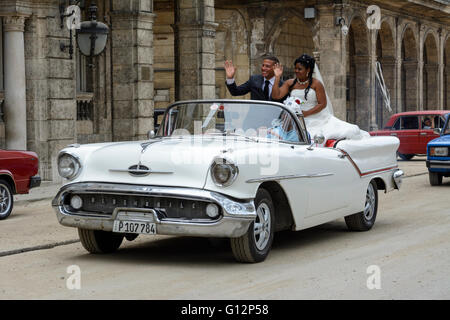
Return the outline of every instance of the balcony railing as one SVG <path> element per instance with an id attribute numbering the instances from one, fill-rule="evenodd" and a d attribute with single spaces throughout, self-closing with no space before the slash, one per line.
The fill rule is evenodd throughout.
<path id="1" fill-rule="evenodd" d="M 77 120 L 88 120 L 92 121 L 93 119 L 93 93 L 92 93 L 81 92 L 77 93 Z"/>

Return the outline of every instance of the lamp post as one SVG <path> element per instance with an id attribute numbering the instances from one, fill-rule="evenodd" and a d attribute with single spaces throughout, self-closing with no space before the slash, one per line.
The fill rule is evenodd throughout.
<path id="1" fill-rule="evenodd" d="M 97 8 L 94 3 L 89 7 L 90 21 L 81 22 L 80 27 L 76 33 L 77 44 L 81 53 L 86 56 L 91 57 L 97 56 L 103 52 L 106 46 L 107 38 L 109 31 L 107 25 L 103 23 L 96 20 Z"/>
<path id="2" fill-rule="evenodd" d="M 81 53 L 82 54 L 88 57 L 93 57 L 102 53 L 106 46 L 107 38 L 109 31 L 107 25 L 96 20 L 97 11 L 97 7 L 93 1 L 89 8 L 90 21 L 81 22 L 76 29 L 76 42 Z M 70 59 L 72 59 L 73 52 L 72 35 L 72 28 L 70 28 L 70 41 L 68 45 L 61 43 L 60 47 L 63 52 L 65 48 L 69 48 Z M 63 27 L 63 20 L 74 15 L 75 11 L 64 14 L 64 5 L 60 5 L 61 19 L 61 27 Z M 79 8 L 77 8 L 78 12 Z"/>

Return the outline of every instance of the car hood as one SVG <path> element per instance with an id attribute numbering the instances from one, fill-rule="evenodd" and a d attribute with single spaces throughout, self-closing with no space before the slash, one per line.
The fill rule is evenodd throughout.
<path id="1" fill-rule="evenodd" d="M 248 149 L 250 143 L 255 143 L 242 138 L 231 140 L 227 137 L 223 138 L 212 137 L 214 138 L 177 137 L 171 138 L 154 139 L 147 141 L 125 142 L 81 146 L 77 151 L 82 167 L 81 175 L 71 182 L 90 181 L 96 181 L 116 183 L 139 184 L 166 186 L 174 186 L 198 188 L 204 188 L 209 168 L 215 157 L 226 157 L 227 151 L 231 149 L 236 150 Z M 139 165 L 147 167 L 152 173 L 136 176 L 127 171 L 132 166 Z M 74 151 L 70 150 L 75 156 Z"/>
<path id="2" fill-rule="evenodd" d="M 429 146 L 440 145 L 449 145 L 450 143 L 450 134 L 449 134 L 438 137 L 432 140 L 428 143 Z"/>

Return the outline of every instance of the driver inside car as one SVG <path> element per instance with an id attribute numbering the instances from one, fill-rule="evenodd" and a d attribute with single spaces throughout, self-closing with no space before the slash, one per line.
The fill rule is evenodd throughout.
<path id="1" fill-rule="evenodd" d="M 267 138 L 272 139 L 276 139 L 284 141 L 299 142 L 298 134 L 295 128 L 292 120 L 288 113 L 283 112 L 278 119 L 275 119 L 272 123 L 273 127 L 268 130 Z"/>

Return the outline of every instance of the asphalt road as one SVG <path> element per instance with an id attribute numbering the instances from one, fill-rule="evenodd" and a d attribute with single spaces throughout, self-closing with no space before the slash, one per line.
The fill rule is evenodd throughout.
<path id="1" fill-rule="evenodd" d="M 450 299 L 450 208 L 449 204 L 450 178 L 444 178 L 444 185 L 437 187 L 430 187 L 423 157 L 412 161 L 398 163 L 408 176 L 403 182 L 402 189 L 385 194 L 380 191 L 378 217 L 374 228 L 368 232 L 348 232 L 343 219 L 304 231 L 276 233 L 272 251 L 265 262 L 257 264 L 236 264 L 228 245 L 213 246 L 207 239 L 164 236 L 141 236 L 133 242 L 124 241 L 119 251 L 109 255 L 92 255 L 87 253 L 78 240 L 76 229 L 59 226 L 49 200 L 18 203 L 9 219 L 0 222 L 0 299 Z M 74 280 L 74 270 L 80 270 L 79 282 Z M 80 289 L 69 288 L 79 283 Z M 79 269 L 67 270 L 74 265 Z"/>

